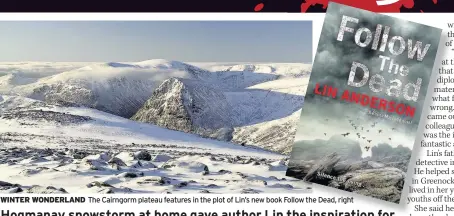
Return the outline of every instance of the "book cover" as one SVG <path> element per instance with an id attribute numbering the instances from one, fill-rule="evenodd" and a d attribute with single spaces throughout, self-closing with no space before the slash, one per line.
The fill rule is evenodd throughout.
<path id="1" fill-rule="evenodd" d="M 331 2 L 328 8 L 324 22 L 296 135 L 286 175 L 309 182 L 331 187 L 391 202 L 399 203 L 427 92 L 441 34 L 441 29 L 399 19 L 392 17 Z"/>

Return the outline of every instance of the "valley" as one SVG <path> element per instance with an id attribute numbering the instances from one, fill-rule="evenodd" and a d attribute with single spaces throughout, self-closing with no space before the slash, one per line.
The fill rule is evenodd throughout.
<path id="1" fill-rule="evenodd" d="M 0 192 L 7 193 L 271 193 L 284 191 L 290 193 L 310 192 L 311 188 L 298 180 L 285 177 L 288 160 L 286 154 L 290 151 L 309 76 L 310 64 L 270 63 L 187 63 L 158 59 L 132 63 L 74 63 L 74 66 L 57 62 L 51 72 L 32 70 L 33 64 L 28 62 L 22 71 L 19 64 L 7 67 L 0 75 L 0 170 L 5 175 L 0 181 Z M 46 63 L 35 63 L 38 68 Z M 42 182 L 38 186 L 31 182 Z"/>

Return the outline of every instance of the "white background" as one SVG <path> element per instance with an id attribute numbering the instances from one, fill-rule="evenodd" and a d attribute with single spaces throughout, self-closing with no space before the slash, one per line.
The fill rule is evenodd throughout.
<path id="1" fill-rule="evenodd" d="M 262 212 L 267 208 L 271 214 L 272 210 L 278 211 L 295 210 L 301 212 L 305 212 L 308 216 L 310 210 L 323 212 L 324 211 L 348 211 L 355 210 L 377 212 L 380 210 L 387 212 L 396 212 L 396 215 L 429 215 L 434 212 L 413 212 L 413 204 L 407 205 L 406 196 L 407 198 L 406 189 L 411 181 L 408 179 L 404 192 L 401 204 L 394 204 L 371 198 L 361 196 L 321 186 L 313 185 L 314 194 L 301 194 L 299 197 L 311 196 L 316 197 L 354 197 L 354 204 L 348 204 L 226 204 L 106 204 L 4 204 L 0 203 L 0 210 L 28 211 L 104 211 L 109 209 L 112 211 L 136 211 L 136 212 L 148 210 L 173 211 L 184 211 L 188 213 L 193 211 L 216 212 L 242 210 Z M 144 14 L 140 13 L 128 14 L 95 14 L 0 14 L 0 20 L 313 20 L 313 52 L 314 56 L 317 46 L 320 32 L 323 24 L 324 14 L 272 14 L 268 13 L 232 14 L 228 13 L 212 14 L 207 13 L 201 14 L 194 13 L 188 14 L 181 13 L 175 14 Z M 454 14 L 438 14 L 417 13 L 413 14 L 388 14 L 388 15 L 444 29 L 436 62 L 437 65 L 443 59 L 450 57 L 449 49 L 444 49 L 444 44 L 446 32 L 448 27 L 446 23 L 450 20 L 454 23 Z M 413 161 L 417 158 L 423 156 L 424 152 L 417 147 L 420 142 L 421 137 L 417 137 Z M 150 194 L 148 195 L 136 195 L 132 197 L 153 196 L 151 197 L 175 196 L 171 194 Z M 273 194 L 263 195 L 254 195 L 254 197 L 296 196 L 298 195 Z M 438 65 L 435 66 L 431 84 L 434 84 L 438 70 Z M 423 203 L 423 205 L 433 206 L 450 203 Z M 411 164 L 408 172 L 409 178 L 413 177 L 412 171 L 413 171 Z M 206 195 L 212 197 L 222 196 L 229 197 L 234 195 Z M 426 101 L 427 105 L 431 103 L 429 94 Z M 434 215 L 445 215 L 447 214 L 439 212 Z M 423 119 L 421 124 L 425 124 L 425 120 Z M 179 195 L 180 198 L 186 195 Z M 235 195 L 240 197 L 245 195 Z M 191 194 L 186 197 L 192 197 Z"/>

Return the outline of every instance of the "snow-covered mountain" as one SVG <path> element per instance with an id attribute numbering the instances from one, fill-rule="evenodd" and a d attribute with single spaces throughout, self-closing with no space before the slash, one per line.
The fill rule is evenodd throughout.
<path id="1" fill-rule="evenodd" d="M 204 76 L 205 80 L 171 79 L 164 81 L 145 104 L 132 119 L 139 121 L 151 123 L 175 130 L 193 133 L 206 137 L 229 141 L 244 145 L 253 145 L 284 153 L 290 152 L 296 130 L 296 125 L 303 102 L 308 79 L 306 67 L 297 67 L 301 75 L 297 76 L 296 69 L 291 67 L 290 71 L 274 68 L 270 66 L 262 65 L 255 67 L 251 65 L 236 65 L 227 67 L 226 71 L 212 72 L 212 76 Z M 212 66 L 208 68 L 223 68 L 220 66 Z M 229 76 L 233 79 L 224 79 Z M 289 68 L 285 64 L 283 68 Z"/>
<path id="2" fill-rule="evenodd" d="M 287 153 L 291 150 L 291 146 L 296 130 L 296 125 L 303 102 L 304 91 L 307 84 L 307 79 L 301 78 L 287 80 L 283 79 L 264 83 L 234 92 L 224 92 L 205 82 L 173 78 L 163 82 L 160 87 L 155 90 L 153 95 L 133 117 L 133 120 L 150 123 L 171 129 L 198 134 L 207 137 L 234 142 L 240 144 L 255 145 L 279 152 Z"/>
<path id="3" fill-rule="evenodd" d="M 309 79 L 306 77 L 288 78 L 262 83 L 248 88 L 247 90 L 255 90 L 251 92 L 246 91 L 242 93 L 244 95 L 239 97 L 238 92 L 228 93 L 230 101 L 236 102 L 235 108 L 248 120 L 244 120 L 250 124 L 245 124 L 235 127 L 232 137 L 232 141 L 236 143 L 245 143 L 251 145 L 256 145 L 274 151 L 284 153 L 290 153 L 296 132 L 296 126 L 299 119 L 301 108 L 303 105 L 304 97 Z M 242 100 L 236 100 L 236 98 L 242 98 Z"/>
<path id="4" fill-rule="evenodd" d="M 46 73 L 43 67 L 51 67 L 51 63 L 19 63 L 15 65 L 10 63 L 0 68 L 8 68 L 0 78 L 0 94 L 24 96 L 51 104 L 58 104 L 69 107 L 80 106 L 97 109 L 111 114 L 157 125 L 170 129 L 194 133 L 207 137 L 232 141 L 238 144 L 252 145 L 266 148 L 275 151 L 287 153 L 292 143 L 299 111 L 302 106 L 304 93 L 311 68 L 309 64 L 283 63 L 187 63 L 158 59 L 139 62 L 126 62 L 57 64 L 56 69 L 51 69 Z M 33 64 L 39 69 L 33 70 Z M 66 68 L 70 70 L 61 71 Z"/>
<path id="5" fill-rule="evenodd" d="M 285 156 L 260 149 L 213 140 L 182 132 L 170 130 L 146 123 L 141 123 L 90 108 L 57 106 L 25 97 L 0 95 L 0 171 L 2 175 L 0 193 L 276 193 L 298 193 L 311 192 L 310 188 L 300 180 L 285 178 L 287 160 Z"/>
<path id="6" fill-rule="evenodd" d="M 157 59 L 132 64 L 111 62 L 107 63 L 99 63 L 37 79 L 33 82 L 28 77 L 18 77 L 14 74 L 14 79 L 0 77 L 0 93 L 19 95 L 52 103 L 65 104 L 71 106 L 81 106 L 90 107 L 124 117 L 131 117 L 143 104 L 151 95 L 155 87 L 165 80 L 172 77 L 191 78 L 196 79 L 203 76 L 209 72 L 181 62 Z"/>
<path id="7" fill-rule="evenodd" d="M 205 133 L 211 134 L 223 129 L 233 127 L 237 122 L 233 107 L 228 102 L 226 97 L 223 92 L 208 83 L 196 80 L 172 78 L 165 81 L 154 91 L 152 96 L 132 118 L 133 120 L 150 123 L 167 128 L 192 133 L 196 133 L 201 135 Z M 205 132 L 204 129 L 210 130 L 209 132 Z"/>
<path id="8" fill-rule="evenodd" d="M 308 76 L 312 68 L 311 64 L 299 63 L 220 63 L 191 63 L 191 64 L 201 68 L 211 71 L 237 72 L 243 72 L 268 74 L 272 74 L 277 75 L 289 77 L 295 77 Z"/>
<path id="9" fill-rule="evenodd" d="M 211 78 L 213 81 L 217 82 L 217 86 L 227 91 L 233 91 L 250 87 L 258 84 L 283 78 L 289 78 L 306 77 L 310 74 L 311 68 L 311 64 L 293 63 L 255 63 L 231 64 L 195 63 L 191 63 L 193 64 L 210 71 L 215 72 Z"/>

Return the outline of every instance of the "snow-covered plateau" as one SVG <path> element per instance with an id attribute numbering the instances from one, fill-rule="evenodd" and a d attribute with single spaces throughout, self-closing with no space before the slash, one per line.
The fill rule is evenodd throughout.
<path id="1" fill-rule="evenodd" d="M 78 63 L 46 63 L 40 62 L 0 63 L 0 181 L 0 191 L 4 193 L 302 193 L 312 191 L 306 183 L 285 176 L 288 162 L 288 154 L 292 145 L 311 69 L 310 64 L 286 63 L 188 63 L 158 59 L 140 62 Z"/>

